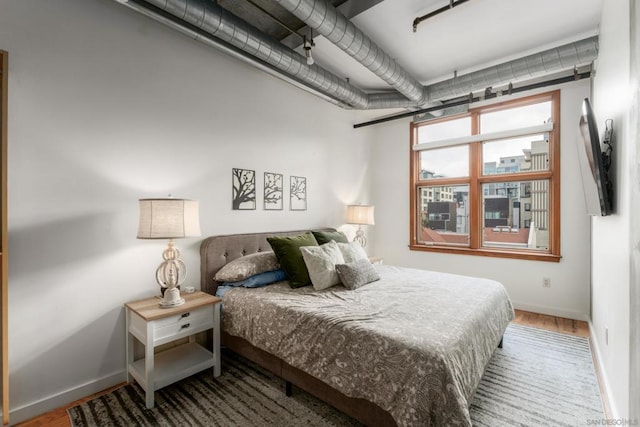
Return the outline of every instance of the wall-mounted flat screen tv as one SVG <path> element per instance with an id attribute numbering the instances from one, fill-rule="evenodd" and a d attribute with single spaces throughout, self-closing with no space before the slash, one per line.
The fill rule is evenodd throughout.
<path id="1" fill-rule="evenodd" d="M 579 123 L 579 134 L 577 140 L 579 161 L 586 204 L 588 214 L 596 216 L 605 216 L 612 213 L 612 184 L 609 178 L 609 154 L 602 151 L 596 120 L 588 98 L 584 98 L 582 106 L 582 112 Z"/>

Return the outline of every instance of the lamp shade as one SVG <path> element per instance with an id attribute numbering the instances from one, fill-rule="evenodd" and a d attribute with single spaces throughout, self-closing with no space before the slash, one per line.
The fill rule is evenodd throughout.
<path id="1" fill-rule="evenodd" d="M 137 238 L 142 239 L 168 239 L 201 236 L 199 220 L 199 205 L 198 201 L 182 199 L 164 198 L 162 199 L 139 199 L 139 205 L 140 211 L 139 226 Z"/>
<path id="2" fill-rule="evenodd" d="M 370 225 L 374 225 L 374 206 L 368 205 L 347 205 L 347 224 Z"/>

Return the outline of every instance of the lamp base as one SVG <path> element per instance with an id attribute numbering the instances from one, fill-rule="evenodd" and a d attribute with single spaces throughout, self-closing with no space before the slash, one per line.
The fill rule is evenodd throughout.
<path id="1" fill-rule="evenodd" d="M 177 301 L 173 302 L 168 302 L 164 301 L 164 300 L 160 302 L 160 306 L 163 308 L 169 308 L 179 306 L 185 303 L 185 299 L 181 298 Z"/>
<path id="2" fill-rule="evenodd" d="M 179 289 L 175 288 L 167 289 L 165 290 L 163 299 L 160 303 L 160 307 L 167 308 L 179 306 L 185 303 L 185 301 L 180 295 Z"/>
<path id="3" fill-rule="evenodd" d="M 354 242 L 358 242 L 363 248 L 365 247 L 367 243 L 367 238 L 366 240 L 365 234 L 360 225 L 353 240 Z"/>

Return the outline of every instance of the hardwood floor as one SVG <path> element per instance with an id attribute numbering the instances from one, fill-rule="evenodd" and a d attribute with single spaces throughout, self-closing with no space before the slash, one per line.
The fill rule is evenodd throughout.
<path id="1" fill-rule="evenodd" d="M 115 386 L 97 393 L 88 396 L 71 403 L 69 405 L 59 408 L 27 421 L 16 425 L 16 426 L 35 427 L 69 427 L 71 426 L 69 418 L 66 412 L 67 409 L 85 402 L 101 395 L 106 394 L 124 385 L 126 383 L 122 383 Z"/>
<path id="2" fill-rule="evenodd" d="M 515 323 L 527 326 L 536 327 L 548 330 L 589 338 L 589 330 L 587 322 L 563 318 L 541 314 L 518 310 L 515 310 Z"/>
<path id="3" fill-rule="evenodd" d="M 568 319 L 523 311 L 519 310 L 515 310 L 516 315 L 514 323 L 583 337 L 589 337 L 589 331 L 587 322 Z M 25 422 L 17 425 L 24 427 L 39 427 L 43 426 L 52 427 L 70 427 L 70 422 L 66 412 L 67 408 L 72 407 L 98 396 L 109 392 L 119 387 L 124 384 L 120 384 L 102 392 L 87 397 Z"/>

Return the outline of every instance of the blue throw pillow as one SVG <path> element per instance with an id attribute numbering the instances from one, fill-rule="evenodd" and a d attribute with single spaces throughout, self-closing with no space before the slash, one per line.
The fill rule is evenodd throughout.
<path id="1" fill-rule="evenodd" d="M 216 296 L 222 298 L 226 293 L 227 292 L 233 289 L 236 287 L 228 286 L 219 285 L 217 289 L 215 295 Z"/>
<path id="2" fill-rule="evenodd" d="M 279 270 L 270 271 L 254 275 L 244 280 L 235 282 L 225 282 L 221 285 L 226 286 L 238 287 L 255 288 L 265 286 L 276 282 L 284 280 L 287 278 L 286 273 L 281 269 L 277 269 Z"/>

